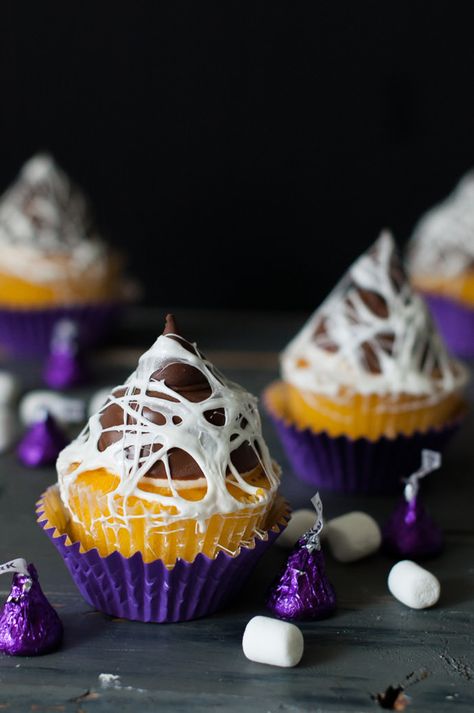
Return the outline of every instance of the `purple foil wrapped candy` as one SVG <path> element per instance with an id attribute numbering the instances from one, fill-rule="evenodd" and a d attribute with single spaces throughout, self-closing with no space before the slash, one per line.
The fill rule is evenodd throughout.
<path id="1" fill-rule="evenodd" d="M 41 418 L 29 427 L 19 444 L 17 448 L 17 454 L 22 463 L 28 467 L 38 467 L 51 464 L 55 462 L 59 453 L 67 444 L 67 439 L 56 423 L 52 416 L 45 410 Z"/>
<path id="2" fill-rule="evenodd" d="M 0 566 L 0 573 L 14 572 L 12 587 L 9 596 L 0 613 L 0 650 L 9 655 L 20 656 L 32 656 L 44 654 L 54 651 L 61 645 L 63 630 L 62 624 L 57 613 L 48 601 L 41 589 L 35 567 L 31 564 L 27 566 L 26 561 L 22 559 L 17 559 Z"/>
<path id="3" fill-rule="evenodd" d="M 79 349 L 79 330 L 77 325 L 73 320 L 63 319 L 58 321 L 54 328 L 49 356 L 47 360 L 43 376 L 44 380 L 51 388 L 60 389 L 79 385 L 85 381 L 86 372 Z"/>
<path id="4" fill-rule="evenodd" d="M 330 616 L 336 608 L 336 598 L 334 590 L 326 575 L 324 556 L 321 549 L 319 536 L 323 526 L 321 501 L 318 492 L 312 500 L 317 512 L 317 518 L 314 527 L 299 539 L 294 549 L 290 555 L 284 569 L 272 587 L 267 602 L 267 607 L 279 618 L 291 620 L 312 619 L 321 619 Z"/>
<path id="5" fill-rule="evenodd" d="M 383 540 L 383 546 L 386 552 L 397 557 L 413 559 L 435 556 L 443 549 L 443 536 L 440 528 L 431 517 L 420 500 L 419 493 L 419 480 L 430 472 L 440 467 L 441 463 L 441 457 L 439 453 L 425 449 L 422 453 L 422 463 L 421 468 L 407 479 L 403 497 L 382 530 Z"/>

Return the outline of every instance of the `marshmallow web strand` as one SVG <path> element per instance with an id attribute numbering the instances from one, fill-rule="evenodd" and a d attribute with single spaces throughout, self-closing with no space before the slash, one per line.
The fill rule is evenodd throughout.
<path id="1" fill-rule="evenodd" d="M 202 523 L 210 516 L 244 509 L 249 504 L 233 497 L 228 488 L 230 471 L 230 482 L 262 505 L 269 504 L 278 485 L 278 474 L 262 436 L 256 398 L 237 385 L 227 380 L 199 353 L 191 353 L 170 335 L 162 335 L 141 358 L 136 371 L 128 378 L 123 387 L 117 387 L 98 413 L 92 416 L 82 434 L 61 453 L 58 462 L 60 492 L 63 501 L 67 506 L 71 484 L 85 471 L 104 469 L 119 476 L 116 489 L 107 495 L 110 512 L 117 518 L 116 495 L 126 498 L 132 496 L 167 507 L 155 519 L 154 526 L 186 518 L 195 518 Z M 152 375 L 161 368 L 176 362 L 193 366 L 203 373 L 211 388 L 211 395 L 203 401 L 191 402 L 183 395 L 167 386 L 165 382 L 152 379 Z M 201 500 L 193 501 L 181 497 L 169 470 L 168 455 L 171 448 L 181 449 L 191 456 L 206 478 L 206 492 Z M 251 443 L 268 480 L 268 490 L 248 484 L 231 461 L 232 452 L 245 443 Z M 121 437 L 102 451 L 97 446 L 104 429 L 100 422 L 101 413 L 112 403 L 120 406 L 124 415 L 123 424 L 107 429 L 120 432 Z M 139 485 L 153 465 L 163 460 L 171 496 L 141 489 Z M 220 427 L 205 420 L 205 411 L 224 409 L 226 422 Z M 162 414 L 166 421 L 161 426 L 147 418 L 144 412 L 146 408 Z M 172 400 L 163 399 L 152 394 L 157 392 Z M 154 480 L 161 487 L 164 481 Z"/>
<path id="2" fill-rule="evenodd" d="M 436 329 L 421 297 L 413 291 L 397 260 L 395 244 L 390 234 L 385 231 L 371 249 L 360 257 L 281 355 L 284 380 L 309 394 L 313 392 L 334 396 L 343 388 L 354 389 L 363 394 L 392 394 L 403 393 L 436 397 L 440 391 L 458 389 L 466 382 L 466 371 L 451 359 Z"/>

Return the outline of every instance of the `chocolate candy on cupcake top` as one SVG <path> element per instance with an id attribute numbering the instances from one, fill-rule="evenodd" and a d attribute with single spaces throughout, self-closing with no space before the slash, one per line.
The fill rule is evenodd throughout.
<path id="1" fill-rule="evenodd" d="M 267 504 L 272 500 L 279 481 L 279 469 L 272 461 L 262 435 L 256 398 L 223 376 L 194 345 L 180 335 L 173 317 L 168 315 L 164 332 L 140 359 L 137 368 L 123 385 L 116 387 L 98 413 L 92 415 L 84 431 L 59 455 L 58 468 L 61 497 L 67 507 L 69 486 L 82 472 L 103 469 L 119 477 L 115 493 L 123 497 L 134 495 L 170 508 L 174 506 L 176 514 L 167 519 L 193 517 L 202 521 L 214 514 L 231 512 L 248 507 L 247 495 L 255 502 Z M 201 500 L 192 501 L 182 496 L 188 488 L 201 488 L 206 490 Z M 262 480 L 254 484 L 244 477 L 255 469 L 261 467 Z M 236 488 L 245 496 L 236 499 L 232 493 Z M 161 493 L 152 488 L 143 489 L 144 484 L 158 486 Z"/>
<path id="2" fill-rule="evenodd" d="M 335 396 L 343 389 L 363 394 L 392 394 L 427 395 L 460 388 L 466 380 L 466 373 L 463 367 L 450 357 L 434 325 L 423 300 L 413 291 L 405 274 L 392 236 L 384 231 L 374 245 L 354 263 L 343 278 L 284 351 L 282 357 L 283 379 L 301 390 Z"/>
<path id="3" fill-rule="evenodd" d="M 431 209 L 423 216 L 415 227 L 409 246 L 409 270 L 414 276 L 441 277 L 451 278 L 461 275 L 467 271 L 474 271 L 474 172 L 470 172 L 462 179 L 452 193 L 442 202 Z"/>
<path id="4" fill-rule="evenodd" d="M 55 163 L 49 155 L 38 154 L 29 160 L 23 167 L 16 181 L 0 198 L 0 268 L 28 281 L 42 282 L 46 283 L 63 278 L 64 264 L 61 258 L 72 260 L 80 272 L 88 270 L 95 274 L 101 267 L 106 248 L 96 234 L 87 201 L 81 192 Z M 34 274 L 32 270 L 32 261 L 34 261 Z M 55 263 L 51 258 L 57 258 Z"/>

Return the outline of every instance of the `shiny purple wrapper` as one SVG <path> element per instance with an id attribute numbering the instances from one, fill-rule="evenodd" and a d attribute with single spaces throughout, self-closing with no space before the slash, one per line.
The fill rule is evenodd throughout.
<path id="1" fill-rule="evenodd" d="M 443 535 L 441 530 L 429 514 L 420 500 L 419 496 L 415 496 L 410 502 L 403 497 L 398 504 L 395 510 L 382 529 L 383 547 L 386 552 L 393 556 L 411 559 L 416 559 L 434 556 L 440 553 L 443 547 Z"/>
<path id="2" fill-rule="evenodd" d="M 474 357 L 474 307 L 470 307 L 445 296 L 423 293 L 423 296 L 445 341 L 452 352 L 461 357 L 469 358 Z"/>
<path id="3" fill-rule="evenodd" d="M 336 596 L 332 585 L 326 576 L 324 555 L 321 549 L 310 551 L 306 545 L 306 540 L 303 536 L 298 542 L 294 550 L 290 555 L 283 571 L 271 589 L 267 602 L 267 607 L 279 618 L 290 620 L 315 619 L 322 619 L 331 615 L 336 610 Z"/>
<path id="4" fill-rule="evenodd" d="M 43 376 L 45 383 L 53 389 L 60 389 L 72 387 L 83 383 L 86 379 L 86 372 L 80 355 L 69 351 L 66 350 L 62 351 L 53 351 L 49 356 L 47 360 Z"/>
<path id="5" fill-rule="evenodd" d="M 17 447 L 17 454 L 19 459 L 25 466 L 34 468 L 52 464 L 55 462 L 60 452 L 67 444 L 67 439 L 50 414 L 46 414 L 45 418 L 31 425 L 26 432 Z"/>
<path id="6" fill-rule="evenodd" d="M 12 354 L 25 357 L 40 356 L 46 356 L 49 352 L 54 327 L 59 320 L 66 318 L 74 320 L 79 325 L 81 336 L 81 347 L 88 347 L 96 344 L 101 341 L 113 325 L 123 308 L 123 303 L 117 302 L 109 303 L 55 307 L 40 309 L 14 309 L 0 308 L 0 345 Z"/>
<path id="7" fill-rule="evenodd" d="M 432 429 L 423 433 L 417 432 L 410 436 L 400 435 L 393 439 L 382 437 L 375 441 L 364 438 L 352 439 L 346 436 L 332 437 L 324 432 L 317 433 L 309 429 L 302 430 L 279 417 L 267 405 L 267 410 L 273 422 L 295 475 L 303 481 L 317 488 L 349 493 L 391 493 L 401 489 L 402 480 L 416 470 L 419 464 L 420 451 L 424 449 L 442 451 L 458 429 L 464 417 L 464 413 L 456 420 L 439 429 Z"/>
<path id="8" fill-rule="evenodd" d="M 9 655 L 20 656 L 32 656 L 44 654 L 54 651 L 60 646 L 63 633 L 63 627 L 58 615 L 45 596 L 41 589 L 35 567 L 31 564 L 27 567 L 31 577 L 31 588 L 29 588 L 30 581 L 25 575 L 19 574 L 14 575 L 10 594 L 0 613 L 0 650 Z"/>
<path id="9" fill-rule="evenodd" d="M 94 608 L 111 616 L 144 622 L 167 623 L 188 621 L 209 615 L 227 605 L 240 590 L 263 554 L 285 528 L 287 519 L 266 532 L 263 538 L 255 538 L 253 547 L 241 547 L 239 554 L 233 557 L 221 551 L 213 560 L 200 553 L 192 563 L 179 559 L 173 568 L 168 570 L 161 560 L 145 564 L 140 552 L 127 559 L 117 552 L 102 558 L 96 549 L 81 553 L 79 542 L 71 543 L 65 535 L 53 536 L 58 534 L 54 527 L 48 526 L 40 500 L 38 504 L 38 522 L 60 553 L 78 589 L 86 601 Z"/>

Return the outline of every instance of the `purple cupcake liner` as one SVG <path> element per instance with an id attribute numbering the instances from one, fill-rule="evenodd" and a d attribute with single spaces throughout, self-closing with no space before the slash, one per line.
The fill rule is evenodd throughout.
<path id="1" fill-rule="evenodd" d="M 474 309 L 461 303 L 447 297 L 429 293 L 423 293 L 424 298 L 445 341 L 452 352 L 461 357 L 469 358 L 474 356 Z"/>
<path id="2" fill-rule="evenodd" d="M 58 320 L 65 318 L 73 319 L 78 324 L 81 347 L 88 347 L 99 342 L 113 324 L 123 307 L 121 302 L 110 302 L 84 305 L 55 307 L 40 309 L 0 309 L 0 345 L 9 352 L 21 356 L 45 356 L 49 351 L 53 330 Z"/>
<path id="3" fill-rule="evenodd" d="M 115 617 L 146 622 L 167 623 L 188 621 L 209 615 L 221 608 L 240 590 L 260 558 L 284 529 L 287 523 L 280 523 L 268 531 L 263 539 L 255 538 L 255 547 L 241 547 L 238 555 L 233 557 L 221 551 L 213 560 L 200 553 L 192 563 L 179 559 L 170 571 L 160 560 L 145 564 L 140 552 L 127 559 L 117 552 L 102 558 L 96 549 L 80 553 L 80 542 L 67 543 L 67 534 L 54 538 L 55 526 L 48 527 L 40 499 L 38 506 L 38 521 L 63 558 L 75 584 L 86 601 L 94 608 Z"/>
<path id="4" fill-rule="evenodd" d="M 324 432 L 317 433 L 309 429 L 300 429 L 280 418 L 267 405 L 267 410 L 273 422 L 295 475 L 301 480 L 318 488 L 347 493 L 363 493 L 367 494 L 392 493 L 400 489 L 402 478 L 407 477 L 419 467 L 421 450 L 426 448 L 438 451 L 442 451 L 461 424 L 463 416 L 440 429 L 432 429 L 423 433 L 417 432 L 410 436 L 400 435 L 393 439 L 382 437 L 375 441 L 364 438 L 351 439 L 345 436 L 333 437 Z"/>

